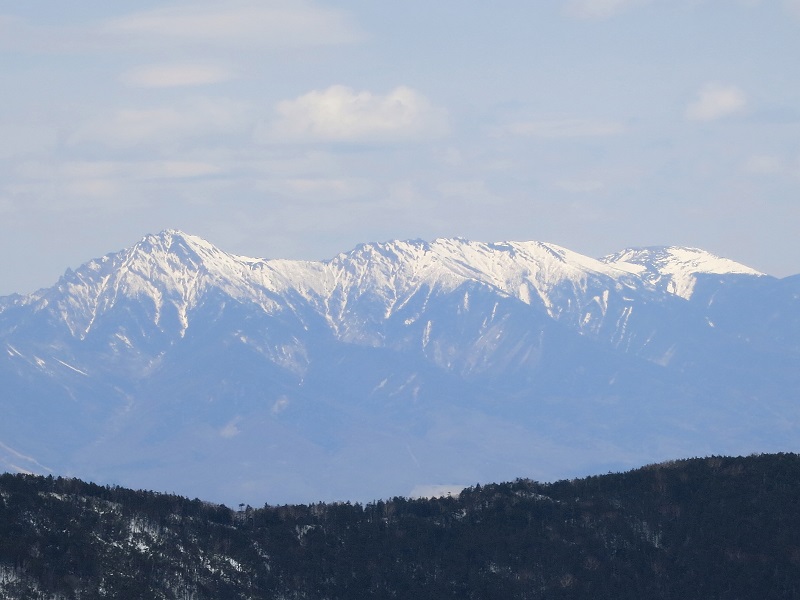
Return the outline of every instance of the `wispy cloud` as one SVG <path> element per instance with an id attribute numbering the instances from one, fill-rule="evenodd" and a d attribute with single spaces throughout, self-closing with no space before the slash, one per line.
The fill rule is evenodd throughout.
<path id="1" fill-rule="evenodd" d="M 568 15 L 575 18 L 586 19 L 602 19 L 611 17 L 628 9 L 636 5 L 644 4 L 650 0 L 572 0 L 566 4 L 565 10 Z"/>
<path id="2" fill-rule="evenodd" d="M 531 137 L 556 139 L 563 138 L 596 137 L 617 135 L 625 131 L 623 124 L 613 121 L 570 118 L 560 118 L 558 119 L 550 119 L 527 121 L 518 121 L 501 128 L 500 133 Z"/>
<path id="3" fill-rule="evenodd" d="M 264 181 L 257 185 L 259 189 L 272 193 L 276 193 L 293 197 L 298 197 L 319 202 L 329 202 L 363 195 L 374 190 L 368 179 L 358 178 L 299 177 L 301 178 L 277 178 Z"/>
<path id="4" fill-rule="evenodd" d="M 593 179 L 576 179 L 574 180 L 562 180 L 555 183 L 555 187 L 560 190 L 572 193 L 589 193 L 602 191 L 606 186 L 602 181 Z"/>
<path id="5" fill-rule="evenodd" d="M 751 175 L 765 177 L 775 177 L 775 176 L 796 178 L 800 177 L 800 157 L 790 157 L 771 154 L 763 155 L 752 155 L 743 163 L 743 170 L 746 174 Z"/>
<path id="6" fill-rule="evenodd" d="M 219 431 L 219 435 L 224 438 L 229 439 L 235 437 L 241 433 L 241 432 L 238 426 L 241 421 L 241 417 L 237 415 L 230 421 Z"/>
<path id="7" fill-rule="evenodd" d="M 116 52 L 145 51 L 167 52 L 172 55 L 206 53 L 221 49 L 253 52 L 276 47 L 315 47 L 359 43 L 367 37 L 346 11 L 318 6 L 309 0 L 233 0 L 222 2 L 180 0 L 162 8 L 133 12 L 102 20 L 59 23 L 0 14 L 0 48 L 21 52 L 31 52 L 62 55 L 66 53 L 108 51 Z"/>
<path id="8" fill-rule="evenodd" d="M 230 163 L 196 160 L 133 160 L 77 160 L 61 162 L 56 160 L 26 161 L 13 166 L 12 171 L 15 176 L 10 183 L 0 186 L 0 198 L 5 198 L 7 206 L 19 215 L 35 215 L 39 217 L 63 213 L 73 215 L 82 211 L 123 212 L 133 213 L 155 207 L 165 208 L 161 201 L 165 198 L 180 203 L 190 196 L 192 200 L 202 196 L 203 192 L 220 184 L 230 172 Z"/>
<path id="9" fill-rule="evenodd" d="M 786 168 L 784 158 L 773 155 L 755 155 L 748 158 L 744 164 L 744 171 L 749 174 L 756 175 L 773 175 L 782 174 Z"/>
<path id="10" fill-rule="evenodd" d="M 5 159 L 33 154 L 50 150 L 56 146 L 58 137 L 56 128 L 43 123 L 23 122 L 12 122 L 9 118 L 0 122 L 0 159 Z"/>
<path id="11" fill-rule="evenodd" d="M 278 139 L 304 141 L 398 141 L 437 137 L 443 135 L 447 129 L 447 115 L 445 110 L 434 106 L 420 93 L 410 88 L 401 86 L 384 95 L 365 91 L 357 91 L 342 85 L 336 85 L 321 91 L 315 90 L 294 99 L 280 102 L 276 108 L 277 118 L 258 135 L 263 140 Z"/>
<path id="12" fill-rule="evenodd" d="M 166 160 L 158 161 L 70 161 L 62 163 L 49 163 L 30 161 L 19 164 L 15 170 L 18 175 L 27 179 L 40 180 L 54 179 L 59 181 L 74 180 L 129 179 L 181 179 L 214 175 L 220 173 L 222 169 L 217 165 L 201 161 Z"/>
<path id="13" fill-rule="evenodd" d="M 475 205 L 492 206 L 496 207 L 502 205 L 503 199 L 491 190 L 485 181 L 478 179 L 466 179 L 458 180 L 444 181 L 435 186 L 436 191 L 443 196 L 456 199 L 463 203 L 471 203 Z"/>
<path id="14" fill-rule="evenodd" d="M 273 0 L 260 2 L 246 1 L 219 3 L 188 3 L 130 14 L 107 21 L 102 27 L 103 33 L 126 37 L 131 41 L 144 44 L 177 42 L 244 46 L 274 46 L 321 45 L 353 43 L 364 37 L 343 12 L 316 6 L 302 0 L 293 1 Z"/>
<path id="15" fill-rule="evenodd" d="M 177 63 L 175 64 L 161 64 L 141 66 L 126 72 L 120 78 L 123 83 L 132 87 L 157 88 L 207 85 L 227 81 L 235 77 L 234 71 L 217 65 L 194 64 L 186 63 Z"/>
<path id="16" fill-rule="evenodd" d="M 688 119 L 700 121 L 710 121 L 730 116 L 744 110 L 747 104 L 747 99 L 745 94 L 742 90 L 735 86 L 716 83 L 707 83 L 699 92 L 696 100 L 687 107 L 685 114 Z"/>
<path id="17" fill-rule="evenodd" d="M 246 125 L 246 109 L 242 104 L 228 101 L 200 99 L 188 102 L 181 106 L 122 109 L 99 117 L 81 125 L 68 141 L 73 145 L 87 142 L 100 143 L 108 146 L 121 148 L 142 145 L 174 142 L 190 138 L 234 133 L 242 130 Z"/>

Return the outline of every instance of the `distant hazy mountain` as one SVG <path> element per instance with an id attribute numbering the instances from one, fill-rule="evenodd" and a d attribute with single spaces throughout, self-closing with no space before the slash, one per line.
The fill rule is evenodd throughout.
<path id="1" fill-rule="evenodd" d="M 237 503 L 365 499 L 422 492 L 434 485 L 461 486 L 524 476 L 544 480 L 622 468 L 680 456 L 796 450 L 800 439 L 800 275 L 779 280 L 700 250 L 676 247 L 627 249 L 598 261 L 554 245 L 535 242 L 480 243 L 456 239 L 365 244 L 325 262 L 256 259 L 230 255 L 198 237 L 167 230 L 68 272 L 50 289 L 0 299 L 0 462 L 7 470 L 65 474 Z"/>

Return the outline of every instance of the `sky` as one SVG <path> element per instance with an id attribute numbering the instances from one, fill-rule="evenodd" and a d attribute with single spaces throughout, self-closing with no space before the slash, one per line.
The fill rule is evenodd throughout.
<path id="1" fill-rule="evenodd" d="M 173 228 L 198 235 L 231 253 L 267 258 L 328 259 L 362 242 L 458 236 L 479 241 L 532 240 L 551 242 L 594 257 L 637 246 L 680 245 L 702 248 L 781 278 L 800 271 L 800 0 L 498 0 L 494 2 L 340 0 L 108 1 L 0 0 L 0 296 L 52 285 L 66 269 L 129 246 L 147 234 Z"/>

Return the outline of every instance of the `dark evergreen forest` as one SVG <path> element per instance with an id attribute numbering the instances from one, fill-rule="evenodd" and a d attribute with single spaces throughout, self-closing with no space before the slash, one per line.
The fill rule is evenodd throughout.
<path id="1" fill-rule="evenodd" d="M 616 599 L 783 599 L 800 597 L 800 457 L 791 454 L 682 460 L 627 472 L 545 484 L 527 480 L 467 488 L 457 497 L 412 500 L 400 498 L 366 504 L 341 503 L 233 509 L 171 495 L 91 484 L 73 479 L 8 474 L 0 476 L 0 597 L 12 599 L 317 599 Z"/>

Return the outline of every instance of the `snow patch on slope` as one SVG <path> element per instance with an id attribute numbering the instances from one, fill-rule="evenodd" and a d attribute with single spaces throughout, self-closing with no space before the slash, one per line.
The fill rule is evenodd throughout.
<path id="1" fill-rule="evenodd" d="M 299 282 L 312 280 L 315 266 L 301 261 L 271 261 L 227 254 L 201 238 L 173 230 L 168 230 L 159 234 L 146 236 L 131 248 L 90 261 L 74 272 L 68 271 L 55 287 L 38 301 L 42 310 L 52 302 L 56 304 L 59 315 L 74 337 L 85 338 L 92 329 L 98 317 L 126 299 L 145 300 L 154 324 L 164 330 L 167 313 L 177 319 L 178 333 L 182 338 L 190 324 L 190 313 L 209 290 L 214 289 L 235 300 L 258 305 L 268 314 L 280 310 L 284 307 L 275 296 L 295 286 L 300 292 L 308 286 Z"/>
<path id="2" fill-rule="evenodd" d="M 692 297 L 698 274 L 715 274 L 722 275 L 737 274 L 757 276 L 764 276 L 763 273 L 729 259 L 723 258 L 697 248 L 671 246 L 663 247 L 629 248 L 603 258 L 601 262 L 632 274 L 653 285 L 670 293 L 688 300 Z"/>
<path id="3" fill-rule="evenodd" d="M 410 297 L 423 288 L 448 293 L 467 282 L 476 282 L 489 287 L 507 297 L 513 297 L 527 304 L 541 302 L 554 317 L 558 314 L 556 293 L 565 289 L 575 292 L 584 292 L 590 284 L 605 288 L 621 286 L 636 287 L 640 283 L 629 272 L 554 245 L 537 242 L 505 242 L 489 243 L 439 238 L 430 243 L 418 241 L 399 241 L 361 245 L 352 252 L 340 255 L 327 264 L 332 285 L 321 293 L 330 298 L 334 310 L 330 315 L 337 321 L 345 317 L 347 303 L 367 293 L 384 304 L 387 318 L 404 306 Z"/>
<path id="4" fill-rule="evenodd" d="M 54 288 L 6 301 L 14 305 L 30 304 L 57 317 L 75 338 L 84 339 L 93 329 L 98 319 L 121 303 L 138 308 L 150 323 L 173 339 L 183 337 L 191 325 L 193 311 L 212 293 L 273 315 L 283 312 L 294 314 L 303 324 L 311 313 L 319 315 L 339 340 L 371 345 L 383 345 L 383 324 L 402 311 L 402 323 L 408 326 L 422 319 L 430 299 L 465 286 L 461 311 L 468 311 L 477 300 L 472 291 L 476 284 L 497 295 L 542 308 L 552 319 L 568 320 L 582 332 L 597 332 L 610 317 L 616 321 L 626 306 L 643 293 L 660 295 L 665 292 L 690 299 L 699 273 L 762 275 L 753 269 L 697 249 L 676 247 L 631 249 L 597 260 L 547 242 L 475 242 L 457 238 L 440 238 L 429 242 L 417 240 L 362 244 L 351 251 L 322 262 L 251 258 L 227 253 L 201 238 L 172 229 L 145 237 L 129 249 L 97 259 L 65 274 Z M 296 350 L 278 352 L 284 355 L 296 354 Z"/>

